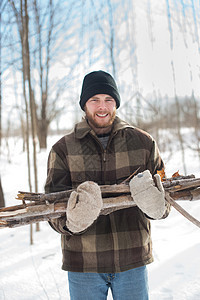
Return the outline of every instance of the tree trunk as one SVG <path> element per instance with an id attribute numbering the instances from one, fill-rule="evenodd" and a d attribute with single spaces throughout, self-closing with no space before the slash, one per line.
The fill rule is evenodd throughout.
<path id="1" fill-rule="evenodd" d="M 5 203 L 3 191 L 1 183 L 1 177 L 0 179 L 0 208 L 3 207 L 5 207 Z"/>
<path id="2" fill-rule="evenodd" d="M 2 88 L 1 77 L 2 72 L 1 69 L 1 10 L 0 13 L 0 146 L 1 148 L 2 134 L 2 95 L 1 86 Z"/>
<path id="3" fill-rule="evenodd" d="M 29 91 L 30 110 L 31 118 L 31 130 L 32 134 L 33 152 L 34 175 L 35 183 L 35 192 L 39 191 L 38 190 L 38 185 L 37 166 L 37 160 L 36 141 L 36 109 L 35 104 L 34 93 L 32 89 L 31 76 L 30 56 L 29 45 L 29 24 L 28 5 L 27 0 L 25 0 L 24 4 L 25 10 L 25 49 L 27 56 L 27 75 Z M 32 226 L 31 229 L 31 244 L 33 244 L 32 233 Z M 39 231 L 39 224 L 36 224 L 36 230 Z"/>
<path id="4" fill-rule="evenodd" d="M 180 104 L 178 99 L 176 95 L 175 96 L 176 105 L 177 113 L 177 134 L 180 145 L 181 154 L 182 158 L 182 164 L 185 176 L 187 174 L 185 158 L 185 150 L 184 143 L 181 131 L 181 119 L 180 108 Z"/>
<path id="5" fill-rule="evenodd" d="M 46 149 L 47 147 L 47 139 L 48 125 L 48 121 L 45 119 L 40 119 L 42 120 L 38 121 L 38 125 L 37 127 L 38 133 L 37 133 L 39 141 L 40 149 Z"/>

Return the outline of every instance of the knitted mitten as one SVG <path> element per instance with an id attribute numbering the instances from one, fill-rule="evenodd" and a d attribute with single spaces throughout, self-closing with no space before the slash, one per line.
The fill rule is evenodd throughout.
<path id="1" fill-rule="evenodd" d="M 156 183 L 156 185 L 149 170 L 147 170 L 141 173 L 140 173 L 131 179 L 130 183 L 129 183 L 131 195 L 136 204 L 145 214 L 154 219 L 159 219 L 164 215 L 165 209 L 165 192 L 159 175 L 158 174 L 154 175 L 154 176 Z"/>
<path id="2" fill-rule="evenodd" d="M 66 212 L 67 222 L 66 220 L 66 225 L 69 230 L 74 233 L 78 233 L 83 231 L 89 227 L 96 220 L 100 213 L 103 204 L 100 187 L 95 183 L 91 181 L 87 181 L 77 186 L 77 191 L 73 191 L 70 196 L 67 207 Z"/>

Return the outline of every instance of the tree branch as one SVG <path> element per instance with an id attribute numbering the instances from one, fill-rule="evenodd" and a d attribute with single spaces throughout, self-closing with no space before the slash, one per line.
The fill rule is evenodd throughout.
<path id="1" fill-rule="evenodd" d="M 0 228 L 21 226 L 42 221 L 48 221 L 54 218 L 58 218 L 65 215 L 66 212 L 67 202 L 73 190 L 69 190 L 65 191 L 46 194 L 42 193 L 21 192 L 17 195 L 17 199 L 22 201 L 23 204 L 0 209 Z M 200 200 L 200 178 L 196 178 L 192 175 L 168 179 L 162 183 L 166 193 L 166 200 L 177 210 L 190 221 L 199 227 L 200 227 L 200 222 L 191 216 L 179 205 L 174 201 L 181 200 L 190 200 L 188 201 Z M 103 205 L 100 215 L 106 215 L 118 210 L 136 206 L 130 194 L 129 184 L 107 185 L 100 186 L 103 200 Z"/>

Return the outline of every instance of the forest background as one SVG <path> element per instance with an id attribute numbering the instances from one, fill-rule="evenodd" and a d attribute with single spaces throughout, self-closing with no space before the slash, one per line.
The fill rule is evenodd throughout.
<path id="1" fill-rule="evenodd" d="M 118 115 L 132 124 L 148 131 L 157 141 L 161 152 L 169 152 L 167 160 L 175 154 L 177 149 L 181 150 L 180 170 L 183 174 L 187 174 L 187 162 L 186 148 L 198 155 L 200 165 L 200 134 L 199 130 L 200 116 L 199 108 L 200 70 L 200 3 L 195 0 L 137 0 L 133 1 L 111 0 L 84 0 L 80 1 L 68 0 L 48 0 L 44 1 L 34 0 L 2 0 L 0 6 L 0 154 L 7 152 L 7 157 L 11 162 L 11 154 L 9 150 L 9 137 L 23 138 L 23 149 L 27 154 L 27 179 L 30 191 L 38 191 L 37 153 L 47 147 L 47 139 L 49 135 L 66 133 L 83 116 L 78 103 L 83 77 L 88 72 L 101 69 L 111 73 L 117 81 L 122 100 Z M 1 206 L 3 206 L 3 187 L 0 183 L 1 196 Z M 187 130 L 190 130 L 190 139 L 188 139 Z"/>

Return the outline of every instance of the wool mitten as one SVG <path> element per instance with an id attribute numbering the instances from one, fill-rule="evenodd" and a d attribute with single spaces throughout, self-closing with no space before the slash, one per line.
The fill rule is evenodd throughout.
<path id="1" fill-rule="evenodd" d="M 90 181 L 86 181 L 78 186 L 76 191 L 72 192 L 68 201 L 66 212 L 66 218 L 67 216 L 66 224 L 67 228 L 73 233 L 79 233 L 83 231 L 89 227 L 98 217 L 100 213 L 103 203 L 100 187 L 94 182 Z"/>
<path id="2" fill-rule="evenodd" d="M 151 174 L 149 170 L 145 170 L 144 172 L 140 173 L 131 179 L 130 183 L 129 183 L 131 195 L 133 199 L 136 204 L 145 214 L 154 219 L 159 219 L 164 215 L 165 209 L 165 192 L 159 175 L 158 174 L 154 175 L 155 180 L 156 184 L 155 184 Z"/>

